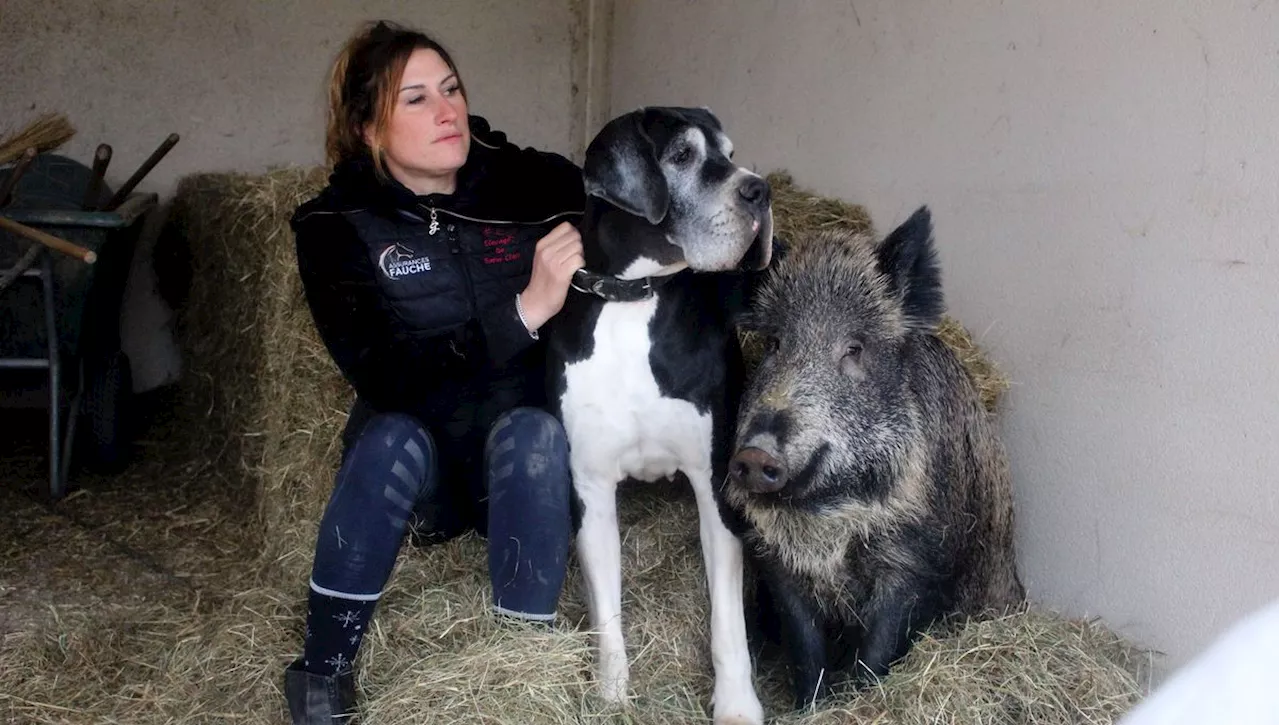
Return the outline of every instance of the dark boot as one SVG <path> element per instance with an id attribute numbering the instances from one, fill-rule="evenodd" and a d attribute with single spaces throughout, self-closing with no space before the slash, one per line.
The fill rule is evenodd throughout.
<path id="1" fill-rule="evenodd" d="M 351 672 L 333 676 L 325 676 L 309 672 L 301 668 L 301 661 L 296 661 L 285 670 L 285 693 L 293 725 L 352 725 L 356 713 L 354 677 Z"/>

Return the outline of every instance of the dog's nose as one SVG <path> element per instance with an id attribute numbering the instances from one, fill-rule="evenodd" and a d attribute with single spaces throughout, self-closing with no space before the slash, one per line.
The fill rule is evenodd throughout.
<path id="1" fill-rule="evenodd" d="M 761 448 L 743 448 L 730 461 L 730 476 L 738 484 L 755 493 L 772 493 L 782 489 L 787 480 L 786 466 Z"/>
<path id="2" fill-rule="evenodd" d="M 748 203 L 752 205 L 762 206 L 770 202 L 770 188 L 768 183 L 762 178 L 755 176 L 748 176 L 740 185 L 738 190 L 741 197 Z"/>

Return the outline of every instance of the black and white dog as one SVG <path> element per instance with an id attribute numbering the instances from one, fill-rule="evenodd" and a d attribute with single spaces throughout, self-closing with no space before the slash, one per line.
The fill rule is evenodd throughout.
<path id="1" fill-rule="evenodd" d="M 711 647 L 715 671 L 713 706 L 715 723 L 761 723 L 764 715 L 752 682 L 743 611 L 742 546 L 723 520 L 717 490 L 725 479 L 734 434 L 733 419 L 743 375 L 740 350 L 729 320 L 729 299 L 739 293 L 744 271 L 760 271 L 771 262 L 773 224 L 769 186 L 760 176 L 731 162 L 732 146 L 716 117 L 702 108 L 643 108 L 610 121 L 590 144 L 583 167 L 588 198 L 581 230 L 586 267 L 575 276 L 573 293 L 549 330 L 552 403 L 568 434 L 572 477 L 582 516 L 577 538 L 578 557 L 588 588 L 591 627 L 597 635 L 597 673 L 604 698 L 620 702 L 627 694 L 629 671 L 621 624 L 621 554 L 615 489 L 625 478 L 653 481 L 683 472 L 695 492 L 711 607 Z"/>

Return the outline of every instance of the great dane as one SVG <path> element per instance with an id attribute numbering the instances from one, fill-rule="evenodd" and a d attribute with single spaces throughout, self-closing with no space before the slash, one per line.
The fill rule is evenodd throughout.
<path id="1" fill-rule="evenodd" d="M 715 723 L 761 723 L 764 715 L 752 682 L 743 608 L 743 562 L 740 542 L 727 527 L 717 491 L 724 482 L 734 433 L 733 420 L 743 375 L 741 353 L 730 323 L 731 309 L 751 274 L 769 266 L 773 225 L 770 188 L 763 178 L 731 161 L 733 148 L 718 119 L 706 109 L 649 107 L 626 114 L 608 122 L 588 147 L 584 167 L 587 203 L 581 229 L 586 267 L 573 278 L 575 290 L 549 330 L 552 405 L 564 424 L 570 447 L 570 465 L 581 516 L 576 549 L 588 589 L 591 626 L 597 634 L 597 674 L 603 697 L 616 702 L 627 697 L 629 671 L 621 622 L 621 555 L 615 491 L 622 480 L 654 481 L 682 472 L 695 492 L 711 611 L 711 647 L 715 672 L 713 707 Z"/>

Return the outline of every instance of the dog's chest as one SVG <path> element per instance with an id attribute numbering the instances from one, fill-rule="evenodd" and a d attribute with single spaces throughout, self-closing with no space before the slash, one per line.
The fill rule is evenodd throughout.
<path id="1" fill-rule="evenodd" d="M 604 304 L 592 332 L 593 347 L 591 356 L 565 366 L 565 390 L 561 400 L 561 412 L 569 442 L 575 479 L 585 476 L 615 482 L 628 477 L 649 481 L 672 475 L 678 470 L 710 470 L 711 414 L 699 412 L 691 402 L 663 395 L 650 364 L 651 339 L 649 325 L 657 308 L 657 298 L 644 301 Z"/>

